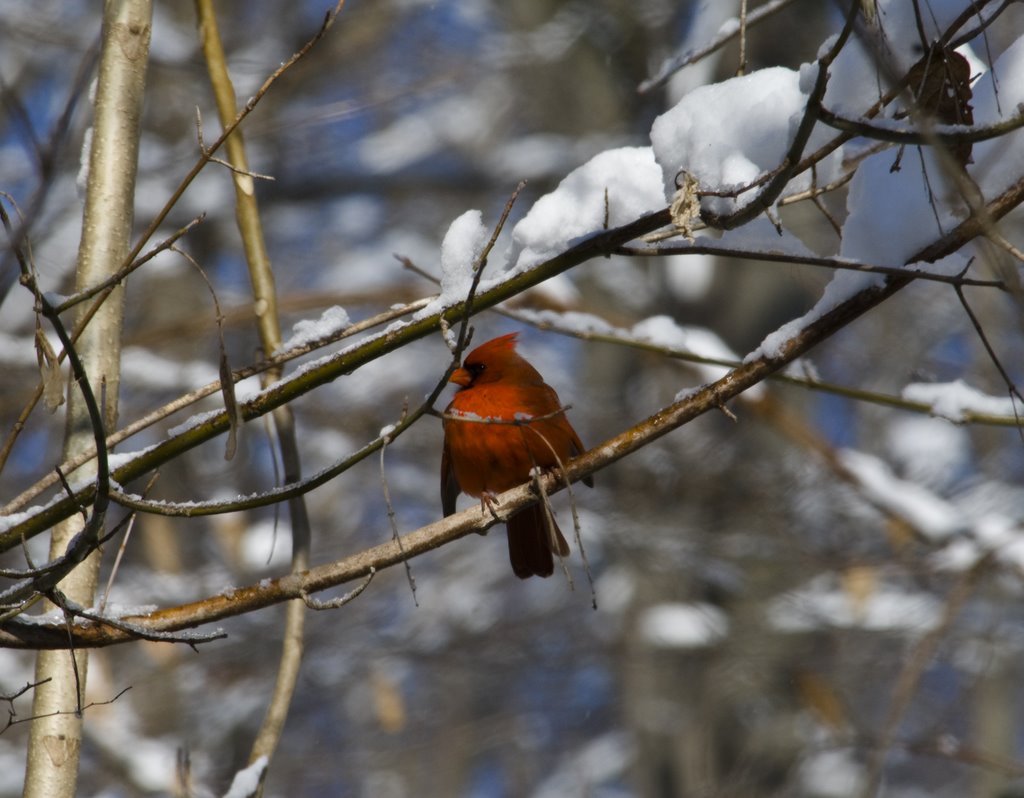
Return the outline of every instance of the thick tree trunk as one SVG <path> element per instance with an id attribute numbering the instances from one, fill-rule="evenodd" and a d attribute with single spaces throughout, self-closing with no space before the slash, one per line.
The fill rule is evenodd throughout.
<path id="1" fill-rule="evenodd" d="M 85 205 L 76 279 L 78 290 L 92 286 L 116 272 L 130 249 L 141 111 L 150 41 L 152 10 L 150 0 L 110 0 L 105 4 L 102 51 L 97 82 Z M 24 793 L 27 798 L 69 798 L 75 794 L 82 733 L 82 717 L 76 710 L 83 704 L 88 658 L 85 651 L 72 655 L 64 651 L 41 651 L 37 658 L 33 716 Z M 105 429 L 113 429 L 116 422 L 124 290 L 115 288 L 79 338 L 76 347 L 97 397 L 102 397 Z M 80 392 L 71 384 L 68 400 L 65 458 L 73 456 L 94 442 L 94 433 Z M 65 597 L 83 606 L 93 605 L 100 553 L 95 552 L 59 585 Z M 60 556 L 84 522 L 76 515 L 54 528 L 50 550 L 51 559 Z M 76 479 L 88 475 L 78 471 Z"/>

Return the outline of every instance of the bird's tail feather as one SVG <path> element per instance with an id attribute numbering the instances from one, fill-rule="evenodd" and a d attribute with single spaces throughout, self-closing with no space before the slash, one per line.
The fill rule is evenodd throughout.
<path id="1" fill-rule="evenodd" d="M 536 503 L 523 509 L 510 518 L 508 522 L 508 540 L 510 561 L 515 575 L 522 579 L 534 576 L 548 577 L 553 573 L 554 567 L 553 553 L 563 557 L 569 555 L 569 546 L 553 518 L 542 503 Z M 550 520 L 550 532 L 548 526 Z"/>

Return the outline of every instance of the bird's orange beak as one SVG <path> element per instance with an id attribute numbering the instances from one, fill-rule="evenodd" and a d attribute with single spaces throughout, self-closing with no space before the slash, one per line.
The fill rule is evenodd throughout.
<path id="1" fill-rule="evenodd" d="M 449 380 L 449 382 L 457 384 L 466 388 L 472 381 L 472 375 L 464 368 L 460 367 L 454 371 Z"/>

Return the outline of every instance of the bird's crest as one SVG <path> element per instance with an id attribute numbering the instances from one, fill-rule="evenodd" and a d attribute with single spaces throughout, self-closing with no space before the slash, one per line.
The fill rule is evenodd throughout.
<path id="1" fill-rule="evenodd" d="M 467 356 L 466 361 L 476 360 L 503 353 L 514 353 L 517 344 L 518 332 L 513 332 L 498 337 L 486 342 L 475 349 Z"/>

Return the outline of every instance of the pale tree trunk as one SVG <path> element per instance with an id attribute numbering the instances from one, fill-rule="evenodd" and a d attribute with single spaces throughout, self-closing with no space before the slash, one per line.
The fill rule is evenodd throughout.
<path id="1" fill-rule="evenodd" d="M 150 0 L 107 0 L 104 10 L 102 51 L 97 82 L 85 206 L 76 280 L 79 290 L 95 285 L 118 269 L 130 249 L 140 119 L 150 41 L 152 10 Z M 83 721 L 76 711 L 83 701 L 88 660 L 85 651 L 76 653 L 74 662 L 67 651 L 41 651 L 37 658 L 36 682 L 42 682 L 35 691 L 24 794 L 25 798 L 58 798 L 75 795 Z M 106 430 L 114 429 L 116 420 L 124 294 L 119 287 L 113 291 L 79 338 L 76 347 L 96 396 L 104 398 L 103 415 Z M 72 383 L 68 404 L 64 459 L 72 457 L 94 442 L 94 433 L 80 392 Z M 93 604 L 99 563 L 97 551 L 60 583 L 60 591 L 72 601 L 85 606 Z M 50 551 L 51 560 L 64 552 L 70 539 L 83 527 L 82 517 L 76 516 L 54 528 Z M 89 475 L 83 470 L 75 474 L 76 480 Z"/>

